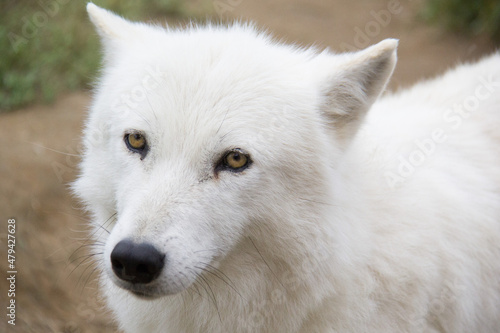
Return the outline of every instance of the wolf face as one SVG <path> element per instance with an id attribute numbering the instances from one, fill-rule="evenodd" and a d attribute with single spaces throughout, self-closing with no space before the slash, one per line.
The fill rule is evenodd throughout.
<path id="1" fill-rule="evenodd" d="M 266 243 L 277 252 L 286 252 L 287 243 L 301 232 L 301 225 L 319 221 L 327 206 L 321 203 L 330 198 L 336 163 L 354 135 L 366 111 L 383 89 L 394 68 L 396 41 L 388 40 L 357 54 L 339 55 L 278 45 L 249 25 L 195 27 L 181 31 L 128 22 L 89 3 L 88 12 L 102 38 L 105 52 L 105 65 L 95 95 L 85 133 L 85 151 L 80 176 L 73 188 L 86 203 L 96 224 L 96 237 L 105 244 L 101 260 L 105 279 L 142 298 L 156 298 L 181 292 L 191 286 L 203 274 L 236 257 L 243 243 L 250 237 Z"/>

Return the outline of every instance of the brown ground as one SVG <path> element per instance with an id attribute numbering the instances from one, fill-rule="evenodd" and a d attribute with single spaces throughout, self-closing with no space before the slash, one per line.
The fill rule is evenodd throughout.
<path id="1" fill-rule="evenodd" d="M 7 272 L 7 218 L 16 218 L 16 263 L 18 271 L 16 285 L 17 320 L 15 328 L 6 324 L 7 289 L 6 279 L 0 279 L 0 332 L 115 332 L 111 318 L 100 306 L 93 281 L 92 268 L 85 264 L 77 267 L 78 260 L 71 262 L 70 257 L 77 258 L 85 254 L 81 250 L 75 252 L 85 235 L 81 232 L 86 218 L 68 192 L 67 185 L 75 177 L 78 158 L 67 154 L 78 154 L 78 146 L 85 110 L 89 103 L 89 93 L 81 92 L 62 97 L 52 106 L 35 106 L 0 116 L 1 143 L 0 148 L 0 271 Z M 288 41 L 340 50 L 342 45 L 363 46 L 361 42 L 373 43 L 388 37 L 400 38 L 399 62 L 390 88 L 406 86 L 419 79 L 435 75 L 460 61 L 476 59 L 494 49 L 485 41 L 463 39 L 426 26 L 416 18 L 420 1 L 400 0 L 399 13 L 391 15 L 389 24 L 379 24 L 372 15 L 371 11 L 387 10 L 390 0 L 340 0 L 336 1 L 320 0 L 239 0 L 220 0 L 219 3 L 233 4 L 224 17 L 234 18 L 238 17 L 256 22 L 258 26 L 266 27 L 277 36 Z M 370 35 L 356 44 L 356 31 L 365 31 L 366 26 Z M 91 29 L 90 25 L 81 28 Z"/>

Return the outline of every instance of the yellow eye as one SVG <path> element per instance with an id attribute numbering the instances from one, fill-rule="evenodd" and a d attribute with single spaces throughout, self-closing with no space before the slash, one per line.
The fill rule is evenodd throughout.
<path id="1" fill-rule="evenodd" d="M 144 136 L 140 134 L 136 133 L 132 133 L 134 134 L 128 134 L 126 138 L 126 142 L 130 149 L 139 150 L 141 150 L 145 148 L 146 144 L 146 140 Z"/>
<path id="2" fill-rule="evenodd" d="M 231 151 L 225 156 L 224 163 L 226 166 L 232 169 L 239 169 L 246 166 L 248 163 L 248 157 L 242 153 L 238 151 Z"/>

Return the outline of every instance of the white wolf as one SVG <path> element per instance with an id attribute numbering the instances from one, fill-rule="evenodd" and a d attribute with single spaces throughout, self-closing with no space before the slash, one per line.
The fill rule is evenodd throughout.
<path id="1" fill-rule="evenodd" d="M 182 31 L 130 22 L 90 3 L 87 10 L 104 43 L 105 63 L 85 131 L 86 149 L 74 189 L 87 205 L 96 224 L 96 243 L 104 244 L 98 264 L 102 270 L 102 289 L 121 329 L 130 332 L 500 332 L 500 58 L 497 53 L 474 65 L 464 65 L 441 77 L 392 96 L 378 98 L 395 67 L 397 40 L 386 40 L 358 53 L 336 54 L 282 45 L 248 25 L 192 27 Z"/>

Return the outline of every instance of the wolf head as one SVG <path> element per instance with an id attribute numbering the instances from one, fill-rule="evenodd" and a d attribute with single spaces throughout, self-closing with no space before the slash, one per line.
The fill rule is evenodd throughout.
<path id="1" fill-rule="evenodd" d="M 336 167 L 360 125 L 366 112 L 384 88 L 396 62 L 396 40 L 387 40 L 358 53 L 339 55 L 277 44 L 250 25 L 192 27 L 185 30 L 173 30 L 157 26 L 129 22 L 90 3 L 87 9 L 104 45 L 104 67 L 95 94 L 85 132 L 85 147 L 80 176 L 73 188 L 86 204 L 94 219 L 97 240 L 105 244 L 101 260 L 105 278 L 136 295 L 153 298 L 177 293 L 189 287 L 199 276 L 235 254 L 249 236 L 267 246 L 271 252 L 282 253 L 293 250 L 289 247 L 309 225 L 324 223 L 324 203 L 332 199 Z"/>

